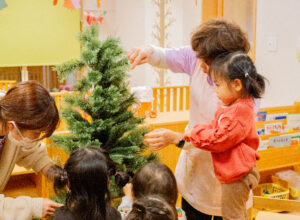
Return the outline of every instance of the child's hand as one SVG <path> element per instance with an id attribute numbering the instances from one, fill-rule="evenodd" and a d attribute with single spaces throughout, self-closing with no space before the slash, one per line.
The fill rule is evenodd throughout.
<path id="1" fill-rule="evenodd" d="M 184 135 L 184 139 L 186 142 L 190 142 L 191 132 L 193 130 L 189 129 L 191 130 L 187 130 Z"/>
<path id="2" fill-rule="evenodd" d="M 129 183 L 127 184 L 123 187 L 123 191 L 125 195 L 126 196 L 132 198 L 132 185 L 133 184 Z"/>

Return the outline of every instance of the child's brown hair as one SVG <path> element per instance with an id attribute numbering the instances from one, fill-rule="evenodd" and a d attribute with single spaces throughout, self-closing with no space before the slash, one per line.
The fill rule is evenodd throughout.
<path id="1" fill-rule="evenodd" d="M 169 203 L 175 206 L 177 200 L 178 192 L 176 180 L 171 170 L 165 165 L 161 163 L 152 162 L 139 169 L 139 170 L 134 176 L 132 182 L 133 188 L 132 186 L 133 196 L 138 199 L 144 196 L 151 195 L 155 195 L 153 194 L 159 195 L 166 199 Z"/>
<path id="2" fill-rule="evenodd" d="M 49 93 L 43 86 L 38 83 L 34 81 L 25 81 L 17 84 L 13 87 L 7 91 L 6 95 L 0 100 L 0 120 L 2 123 L 2 129 L 7 129 L 6 125 L 8 121 L 14 121 L 20 130 L 41 130 L 44 134 L 42 138 L 46 137 L 50 137 L 55 130 L 59 121 L 59 114 L 54 100 Z"/>
<path id="3" fill-rule="evenodd" d="M 177 214 L 176 209 L 163 198 L 157 195 L 153 195 L 149 196 L 143 197 L 134 202 L 133 205 L 132 211 L 130 212 L 126 218 L 126 220 L 176 220 L 177 218 Z"/>
<path id="4" fill-rule="evenodd" d="M 212 19 L 200 25 L 193 33 L 191 38 L 191 42 L 192 48 L 196 53 L 197 57 L 205 61 L 205 62 L 214 60 L 218 55 L 226 52 L 230 52 L 241 51 L 245 53 L 248 53 L 250 49 L 250 45 L 245 32 L 244 33 L 238 25 L 221 18 Z"/>

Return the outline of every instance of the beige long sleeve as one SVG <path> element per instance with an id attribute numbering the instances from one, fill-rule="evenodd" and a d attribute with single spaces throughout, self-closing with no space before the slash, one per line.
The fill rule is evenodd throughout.
<path id="1" fill-rule="evenodd" d="M 34 218 L 42 218 L 43 199 L 41 198 L 34 198 L 23 196 L 15 198 L 6 197 L 5 198 L 3 194 L 0 194 L 0 220 L 31 220 Z"/>
<path id="2" fill-rule="evenodd" d="M 16 163 L 20 166 L 24 167 L 28 169 L 33 169 L 37 174 L 43 168 L 50 163 L 52 163 L 52 161 L 49 157 L 44 143 L 40 142 L 36 147 L 25 148 L 25 147 L 20 148 L 20 149 Z"/>

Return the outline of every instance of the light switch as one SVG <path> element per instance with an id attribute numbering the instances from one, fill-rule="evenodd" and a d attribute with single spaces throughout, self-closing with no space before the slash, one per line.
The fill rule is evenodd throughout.
<path id="1" fill-rule="evenodd" d="M 277 51 L 277 37 L 268 37 L 267 40 L 267 50 L 271 52 L 273 52 Z"/>

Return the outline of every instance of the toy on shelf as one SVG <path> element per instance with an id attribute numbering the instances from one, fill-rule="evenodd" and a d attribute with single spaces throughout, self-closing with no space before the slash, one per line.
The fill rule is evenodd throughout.
<path id="1" fill-rule="evenodd" d="M 261 111 L 257 112 L 256 116 L 256 120 L 259 121 L 266 121 L 267 112 L 265 111 Z"/>
<path id="2" fill-rule="evenodd" d="M 267 198 L 285 199 L 289 199 L 289 184 L 287 181 L 281 180 L 276 176 L 272 176 L 272 182 L 270 183 L 263 183 L 258 185 L 253 191 L 254 195 L 258 196 L 269 197 Z"/>
<path id="3" fill-rule="evenodd" d="M 59 85 L 59 90 L 62 91 L 72 91 L 73 90 L 72 85 L 61 85 L 60 87 Z"/>
<path id="4" fill-rule="evenodd" d="M 147 116 L 151 118 L 153 118 L 157 117 L 157 113 L 153 111 L 152 110 L 153 95 L 153 91 L 151 87 L 146 86 L 143 86 L 139 87 L 132 87 L 131 89 L 131 93 L 134 93 L 139 102 L 138 104 L 133 106 L 133 111 L 136 112 L 137 116 Z"/>
<path id="5" fill-rule="evenodd" d="M 279 179 L 286 181 L 289 183 L 290 195 L 295 198 L 296 197 L 300 197 L 300 174 L 292 170 L 284 170 L 286 171 L 277 172 L 276 175 Z"/>

